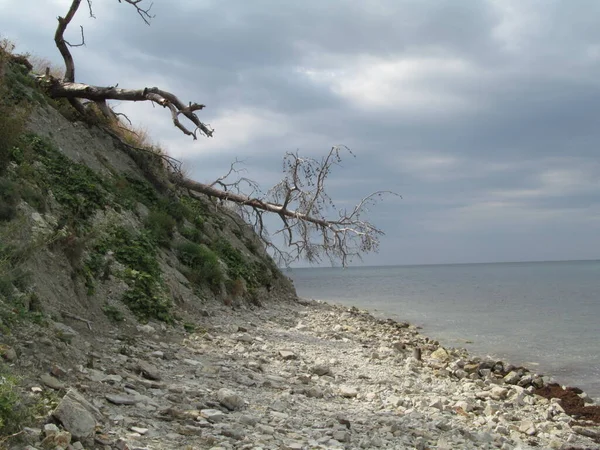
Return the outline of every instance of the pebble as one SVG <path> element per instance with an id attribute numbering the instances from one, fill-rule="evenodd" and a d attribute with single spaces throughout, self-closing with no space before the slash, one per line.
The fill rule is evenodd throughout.
<path id="1" fill-rule="evenodd" d="M 47 374 L 43 374 L 40 378 L 41 382 L 46 386 L 52 389 L 56 390 L 60 390 L 65 388 L 65 384 L 57 379 L 51 375 Z"/>
<path id="2" fill-rule="evenodd" d="M 343 385 L 341 385 L 339 390 L 342 397 L 351 398 L 356 397 L 358 394 L 358 390 L 354 387 Z"/>
<path id="3" fill-rule="evenodd" d="M 71 434 L 71 447 L 94 436 L 97 448 L 127 449 L 179 449 L 208 448 L 232 450 L 313 449 L 467 449 L 490 448 L 510 449 L 559 448 L 558 442 L 577 448 L 594 448 L 594 429 L 574 426 L 557 401 L 546 401 L 530 393 L 544 378 L 504 364 L 494 360 L 471 358 L 465 350 L 445 347 L 420 335 L 417 328 L 377 319 L 357 309 L 316 303 L 306 307 L 297 303 L 269 304 L 264 308 L 222 311 L 215 305 L 197 327 L 210 333 L 182 332 L 163 340 L 163 335 L 176 332 L 168 328 L 159 331 L 158 326 L 137 326 L 143 337 L 127 346 L 127 355 L 120 353 L 123 342 L 108 335 L 102 345 L 95 345 L 94 368 L 65 366 L 57 382 L 67 386 L 78 383 L 88 400 L 68 394 L 53 413 L 58 426 L 49 424 L 39 433 L 53 449 L 66 442 Z M 412 349 L 420 349 L 422 358 L 414 358 Z"/>
<path id="4" fill-rule="evenodd" d="M 218 391 L 217 396 L 220 404 L 225 407 L 231 411 L 241 409 L 244 405 L 244 401 L 241 396 L 240 396 L 230 389 L 223 388 Z"/>
<path id="5" fill-rule="evenodd" d="M 133 405 L 137 402 L 135 398 L 131 396 L 127 396 L 111 394 L 106 394 L 105 397 L 108 401 L 116 405 Z"/>

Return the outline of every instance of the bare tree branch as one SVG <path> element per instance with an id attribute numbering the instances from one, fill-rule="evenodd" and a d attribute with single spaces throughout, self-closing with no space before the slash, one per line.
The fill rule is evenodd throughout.
<path id="1" fill-rule="evenodd" d="M 80 26 L 81 34 L 81 43 L 77 44 L 72 44 L 68 41 L 64 40 L 65 44 L 66 44 L 70 47 L 78 47 L 85 46 L 85 38 L 83 28 L 83 26 Z"/>
<path id="2" fill-rule="evenodd" d="M 219 186 L 224 192 L 232 192 L 245 195 L 251 197 L 256 193 L 260 193 L 259 185 L 253 180 L 239 175 L 234 181 L 228 181 L 228 178 L 234 174 L 238 175 L 248 171 L 244 168 L 239 169 L 236 167 L 244 162 L 237 159 L 231 164 L 228 172 L 218 178 L 209 185 L 211 187 Z M 248 194 L 247 191 L 243 189 L 243 185 L 251 190 Z"/>
<path id="3" fill-rule="evenodd" d="M 305 257 L 310 262 L 320 261 L 324 256 L 333 261 L 339 260 L 345 266 L 355 257 L 378 249 L 379 239 L 383 232 L 362 217 L 381 196 L 391 192 L 379 191 L 367 196 L 351 209 L 337 209 L 327 193 L 325 183 L 334 166 L 339 165 L 343 151 L 353 155 L 345 146 L 333 146 L 325 157 L 319 160 L 301 157 L 298 153 L 287 153 L 284 160 L 282 180 L 263 195 L 253 180 L 238 175 L 244 171 L 236 166 L 241 162 L 236 160 L 225 175 L 218 178 L 210 184 L 201 183 L 183 176 L 180 162 L 162 154 L 157 154 L 167 169 L 170 182 L 189 190 L 192 195 L 202 195 L 221 200 L 225 205 L 236 204 L 241 217 L 251 224 L 279 261 L 287 264 Z M 62 81 L 52 77 L 48 71 L 38 79 L 53 98 L 66 98 L 79 113 L 86 114 L 82 99 L 94 102 L 100 111 L 114 123 L 118 123 L 118 118 L 107 102 L 111 100 L 134 101 L 148 101 L 170 110 L 173 125 L 196 140 L 199 134 L 209 137 L 213 136 L 213 129 L 199 120 L 196 112 L 205 108 L 203 104 L 189 102 L 186 106 L 175 94 L 153 87 L 139 89 L 124 89 L 117 86 L 95 86 L 76 82 L 74 61 L 64 34 L 81 4 L 81 0 L 73 0 L 65 17 L 59 17 L 55 38 L 56 45 L 64 59 L 66 70 Z M 281 250 L 268 233 L 264 217 L 265 213 L 274 213 L 281 220 L 281 226 L 273 235 L 281 238 L 287 250 Z M 150 13 L 152 4 L 147 8 L 140 6 L 144 0 L 117 0 L 132 5 L 147 25 L 153 17 Z M 153 151 L 129 145 L 111 130 L 107 130 L 129 150 L 140 151 Z M 94 18 L 91 0 L 87 0 L 90 16 Z M 332 219 L 324 218 L 332 212 L 338 216 Z M 231 176 L 238 176 L 234 181 L 229 180 Z M 85 43 L 82 27 L 82 45 Z"/>
<path id="4" fill-rule="evenodd" d="M 75 82 L 75 64 L 68 46 L 75 46 L 68 43 L 63 36 L 65 32 L 81 4 L 81 0 L 73 0 L 65 17 L 58 17 L 58 24 L 54 39 L 65 63 L 65 75 L 62 81 L 52 77 L 48 72 L 43 76 L 39 77 L 40 81 L 53 98 L 67 98 L 77 111 L 84 114 L 84 109 L 81 104 L 82 98 L 99 103 L 101 111 L 108 114 L 108 118 L 113 118 L 108 109 L 103 107 L 99 102 L 110 100 L 143 101 L 150 101 L 170 110 L 173 124 L 185 134 L 197 140 L 198 132 L 210 138 L 214 131 L 211 127 L 200 121 L 195 112 L 203 109 L 206 105 L 190 102 L 186 105 L 173 94 L 155 87 L 139 89 L 122 89 L 115 86 L 102 87 L 89 85 Z M 150 13 L 151 6 L 144 9 L 140 5 L 144 0 L 119 0 L 119 3 L 125 2 L 133 6 L 147 25 L 153 17 Z M 181 122 L 182 115 L 193 124 L 193 128 Z M 91 0 L 87 0 L 90 16 L 94 18 Z M 82 28 L 81 27 L 82 39 L 82 46 L 85 42 Z"/>
<path id="5" fill-rule="evenodd" d="M 192 191 L 214 198 L 235 203 L 240 207 L 240 215 L 247 221 L 253 224 L 256 231 L 269 248 L 273 250 L 280 261 L 286 264 L 305 258 L 310 262 L 321 262 L 323 255 L 332 261 L 339 260 L 345 266 L 354 258 L 368 252 L 377 251 L 382 231 L 363 218 L 369 207 L 386 194 L 398 195 L 387 191 L 378 191 L 367 196 L 351 209 L 338 210 L 338 217 L 334 219 L 324 219 L 327 209 L 336 210 L 325 189 L 325 182 L 334 165 L 338 165 L 341 160 L 341 152 L 348 149 L 342 146 L 336 146 L 320 161 L 308 158 L 302 158 L 296 153 L 288 153 L 284 161 L 284 179 L 276 185 L 262 198 L 254 197 L 244 194 L 216 188 L 219 180 L 223 183 L 223 176 L 211 184 L 205 184 L 183 177 L 173 177 L 172 181 Z M 283 235 L 284 245 L 290 249 L 287 253 L 278 248 L 271 239 L 266 229 L 263 218 L 265 212 L 274 213 L 280 217 L 283 226 L 274 233 Z M 227 175 L 235 173 L 234 164 Z"/>
<path id="6" fill-rule="evenodd" d="M 150 14 L 150 11 L 153 5 L 153 3 L 151 3 L 149 7 L 145 9 L 144 9 L 137 5 L 142 4 L 143 0 L 118 0 L 120 4 L 123 1 L 132 5 L 136 8 L 137 12 L 147 25 L 150 25 L 150 20 L 154 18 L 155 16 Z"/>

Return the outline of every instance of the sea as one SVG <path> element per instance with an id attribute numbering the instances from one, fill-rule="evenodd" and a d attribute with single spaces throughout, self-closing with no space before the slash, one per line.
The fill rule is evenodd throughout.
<path id="1" fill-rule="evenodd" d="M 375 315 L 412 323 L 423 328 L 421 333 L 447 346 L 467 348 L 472 356 L 490 356 L 513 364 L 526 366 L 534 372 L 552 376 L 560 383 L 581 388 L 597 401 L 600 401 L 600 261 L 566 261 L 562 262 L 535 262 L 334 268 L 293 268 L 285 272 L 293 281 L 300 297 L 367 309 Z"/>

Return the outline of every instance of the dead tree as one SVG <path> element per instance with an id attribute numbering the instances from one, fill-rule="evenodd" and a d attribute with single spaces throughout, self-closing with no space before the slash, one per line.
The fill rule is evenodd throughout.
<path id="1" fill-rule="evenodd" d="M 285 264 L 304 258 L 310 262 L 320 261 L 324 256 L 333 261 L 339 261 L 344 265 L 365 253 L 377 251 L 382 231 L 363 218 L 369 207 L 386 192 L 382 191 L 373 193 L 365 197 L 352 209 L 336 210 L 325 188 L 325 182 L 333 167 L 341 162 L 341 152 L 350 150 L 342 146 L 334 146 L 322 160 L 303 158 L 296 153 L 287 153 L 284 159 L 284 178 L 263 195 L 252 180 L 242 177 L 230 182 L 228 177 L 240 173 L 234 163 L 227 174 L 209 185 L 184 177 L 177 162 L 167 157 L 170 180 L 193 195 L 204 195 L 236 206 L 241 216 L 249 222 L 278 259 Z M 139 89 L 125 89 L 114 86 L 97 86 L 76 82 L 74 61 L 69 47 L 85 45 L 85 36 L 81 27 L 81 44 L 72 44 L 65 39 L 65 33 L 83 0 L 73 0 L 65 17 L 59 17 L 54 39 L 65 63 L 65 75 L 63 79 L 57 79 L 48 72 L 38 77 L 39 81 L 53 98 L 65 98 L 80 114 L 86 114 L 85 100 L 96 105 L 109 120 L 119 120 L 106 102 L 110 100 L 133 101 L 149 101 L 168 109 L 174 125 L 186 135 L 197 139 L 199 134 L 208 137 L 213 137 L 213 129 L 198 118 L 196 112 L 203 109 L 206 105 L 190 102 L 186 105 L 174 94 L 155 87 L 146 87 Z M 264 213 L 272 213 L 280 218 L 282 225 L 274 234 L 282 235 L 286 251 L 273 242 L 265 227 Z M 142 6 L 144 0 L 117 0 L 130 4 L 148 25 L 153 17 L 149 8 Z M 94 18 L 91 0 L 86 0 L 90 16 Z M 334 212 L 338 216 L 331 218 L 324 217 L 327 212 Z M 251 192 L 243 192 L 242 186 L 249 187 Z"/>

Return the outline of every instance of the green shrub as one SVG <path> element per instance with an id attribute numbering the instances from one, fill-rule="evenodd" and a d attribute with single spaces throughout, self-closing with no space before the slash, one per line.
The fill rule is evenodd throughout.
<path id="1" fill-rule="evenodd" d="M 18 384 L 16 378 L 8 374 L 4 367 L 0 367 L 0 437 L 6 437 L 17 432 L 31 420 L 31 416 L 30 411 L 24 403 L 18 390 Z"/>
<path id="2" fill-rule="evenodd" d="M 221 260 L 225 262 L 227 266 L 227 274 L 232 281 L 240 278 L 246 281 L 248 292 L 252 292 L 259 287 L 267 287 L 271 285 L 272 273 L 264 263 L 260 261 L 251 261 L 246 257 L 239 250 L 232 246 L 230 242 L 223 238 L 219 238 L 213 245 L 213 248 Z"/>
<path id="3" fill-rule="evenodd" d="M 240 251 L 232 246 L 230 242 L 223 238 L 219 238 L 213 245 L 214 251 L 219 255 L 220 259 L 226 263 L 229 277 L 231 279 L 243 278 L 251 285 L 251 280 L 250 267 L 249 263 Z"/>
<path id="4" fill-rule="evenodd" d="M 121 322 L 125 320 L 123 313 L 116 307 L 115 306 L 106 304 L 103 308 L 103 312 L 108 318 L 114 322 Z"/>
<path id="5" fill-rule="evenodd" d="M 125 272 L 125 279 L 128 283 L 130 287 L 123 295 L 123 301 L 138 318 L 145 320 L 155 318 L 167 322 L 172 322 L 171 307 L 171 303 L 161 290 L 157 288 L 157 280 L 151 275 L 144 272 L 139 272 L 135 270 L 127 269 Z"/>
<path id="6" fill-rule="evenodd" d="M 179 199 L 174 198 L 160 199 L 158 203 L 158 208 L 159 208 L 166 213 L 171 217 L 178 223 L 182 223 L 188 213 L 187 209 L 184 204 L 179 201 Z"/>
<path id="7" fill-rule="evenodd" d="M 148 230 L 138 233 L 123 227 L 118 227 L 92 247 L 90 254 L 85 266 L 88 273 L 95 277 L 107 272 L 107 268 L 103 258 L 108 251 L 112 251 L 115 259 L 126 267 L 122 275 L 130 288 L 123 294 L 122 300 L 140 320 L 154 318 L 168 322 L 172 321 L 171 308 L 171 303 L 164 293 L 160 266 L 157 259 L 157 248 L 156 243 Z M 91 284 L 89 280 L 85 284 Z"/>
<path id="8" fill-rule="evenodd" d="M 175 219 L 166 212 L 162 210 L 153 210 L 148 215 L 145 221 L 145 226 L 152 238 L 161 246 L 168 246 L 173 236 L 174 230 L 176 223 Z"/>
<path id="9" fill-rule="evenodd" d="M 210 241 L 197 227 L 183 227 L 180 231 L 181 235 L 190 241 L 199 244 L 209 244 Z"/>
<path id="10" fill-rule="evenodd" d="M 112 187 L 117 199 L 123 206 L 131 208 L 131 207 L 135 206 L 135 202 L 139 202 L 150 208 L 154 207 L 158 201 L 158 197 L 156 191 L 153 187 L 147 180 L 126 175 L 116 177 L 112 182 Z"/>
<path id="11" fill-rule="evenodd" d="M 216 254 L 204 245 L 198 244 L 191 242 L 185 242 L 178 245 L 176 249 L 179 260 L 191 269 L 186 275 L 191 282 L 197 284 L 204 282 L 208 284 L 213 291 L 218 291 L 224 279 L 224 277 L 219 260 Z"/>
<path id="12" fill-rule="evenodd" d="M 42 163 L 38 179 L 39 186 L 52 192 L 56 200 L 69 211 L 66 216 L 76 230 L 86 225 L 86 221 L 99 209 L 104 209 L 109 202 L 108 192 L 104 187 L 105 182 L 98 174 L 88 167 L 82 164 L 76 163 L 63 154 L 49 141 L 32 134 L 28 134 L 24 137 L 22 145 L 29 147 L 36 159 Z"/>
<path id="13" fill-rule="evenodd" d="M 185 206 L 186 217 L 193 225 L 199 229 L 203 229 L 208 217 L 211 215 L 209 206 L 204 202 L 200 200 L 192 198 L 188 196 L 183 196 L 181 199 L 181 203 Z"/>
<path id="14" fill-rule="evenodd" d="M 20 196 L 18 184 L 7 179 L 0 179 L 0 221 L 9 221 L 15 218 L 17 213 L 17 206 L 21 198 Z"/>

